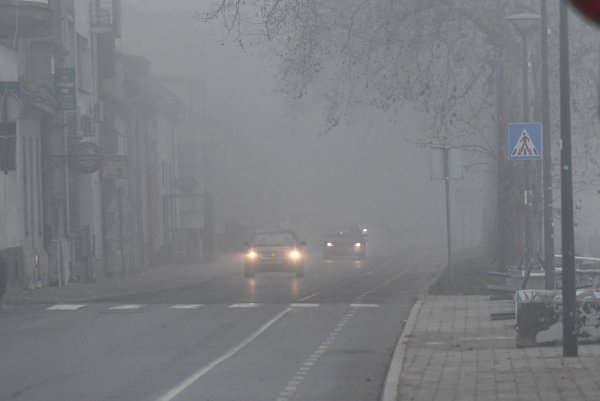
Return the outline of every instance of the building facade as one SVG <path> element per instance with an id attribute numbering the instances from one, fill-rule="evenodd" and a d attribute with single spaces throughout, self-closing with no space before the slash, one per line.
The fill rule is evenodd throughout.
<path id="1" fill-rule="evenodd" d="M 117 51 L 120 34 L 120 0 L 40 0 L 30 1 L 0 0 L 0 290 L 7 285 L 19 288 L 33 288 L 50 285 L 62 286 L 74 281 L 93 281 L 98 277 L 139 271 L 154 263 L 168 263 L 172 257 L 173 229 L 178 219 L 178 202 L 173 201 L 178 174 L 178 127 L 182 118 L 182 101 L 150 74 L 150 63 L 142 57 L 122 54 Z"/>

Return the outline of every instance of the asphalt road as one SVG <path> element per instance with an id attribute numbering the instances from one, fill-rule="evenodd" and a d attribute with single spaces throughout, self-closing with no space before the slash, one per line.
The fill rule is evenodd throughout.
<path id="1" fill-rule="evenodd" d="M 245 279 L 237 262 L 223 265 L 221 275 L 200 284 L 135 296 L 124 296 L 74 305 L 28 305 L 6 308 L 0 312 L 0 400 L 55 401 L 107 400 L 148 401 L 210 401 L 378 400 L 392 353 L 413 304 L 440 265 L 439 260 L 420 254 L 404 252 L 387 256 L 374 255 L 362 262 L 348 260 L 322 261 L 317 255 L 309 259 L 305 278 L 299 279 L 289 274 L 263 273 L 252 279 Z"/>

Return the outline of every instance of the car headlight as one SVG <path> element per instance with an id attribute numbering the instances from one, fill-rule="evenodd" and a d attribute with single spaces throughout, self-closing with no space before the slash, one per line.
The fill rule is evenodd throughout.
<path id="1" fill-rule="evenodd" d="M 354 245 L 354 247 L 359 248 L 362 246 L 360 242 L 356 242 Z"/>
<path id="2" fill-rule="evenodd" d="M 288 256 L 291 260 L 296 261 L 300 260 L 302 257 L 302 253 L 297 250 L 293 250 L 288 253 Z"/>
<path id="3" fill-rule="evenodd" d="M 246 255 L 247 258 L 253 260 L 257 258 L 258 254 L 252 249 Z"/>
<path id="4" fill-rule="evenodd" d="M 326 245 L 328 247 L 333 247 L 333 243 L 329 242 L 327 242 Z"/>

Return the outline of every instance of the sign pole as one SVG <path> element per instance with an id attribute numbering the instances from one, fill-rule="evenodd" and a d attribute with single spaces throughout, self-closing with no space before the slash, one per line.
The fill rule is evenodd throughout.
<path id="1" fill-rule="evenodd" d="M 578 351 L 576 329 L 576 301 L 574 255 L 574 223 L 572 169 L 571 144 L 570 85 L 569 50 L 568 33 L 568 17 L 567 2 L 563 0 L 560 5 L 560 111 L 562 148 L 561 153 L 561 195 L 562 265 L 563 330 L 563 357 L 577 357 Z"/>
<path id="2" fill-rule="evenodd" d="M 444 150 L 445 172 L 446 172 L 445 183 L 446 205 L 447 229 L 447 249 L 448 257 L 447 255 L 450 283 L 453 284 L 453 276 L 452 257 L 451 234 L 451 219 L 450 196 L 450 191 L 449 193 L 450 185 L 448 159 L 448 149 L 447 146 Z"/>

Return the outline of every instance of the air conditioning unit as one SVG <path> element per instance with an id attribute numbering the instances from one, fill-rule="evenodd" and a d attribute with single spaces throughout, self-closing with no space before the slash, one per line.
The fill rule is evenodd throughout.
<path id="1" fill-rule="evenodd" d="M 93 109 L 93 114 L 94 122 L 104 122 L 105 116 L 104 102 L 100 101 L 96 103 L 95 102 Z"/>

